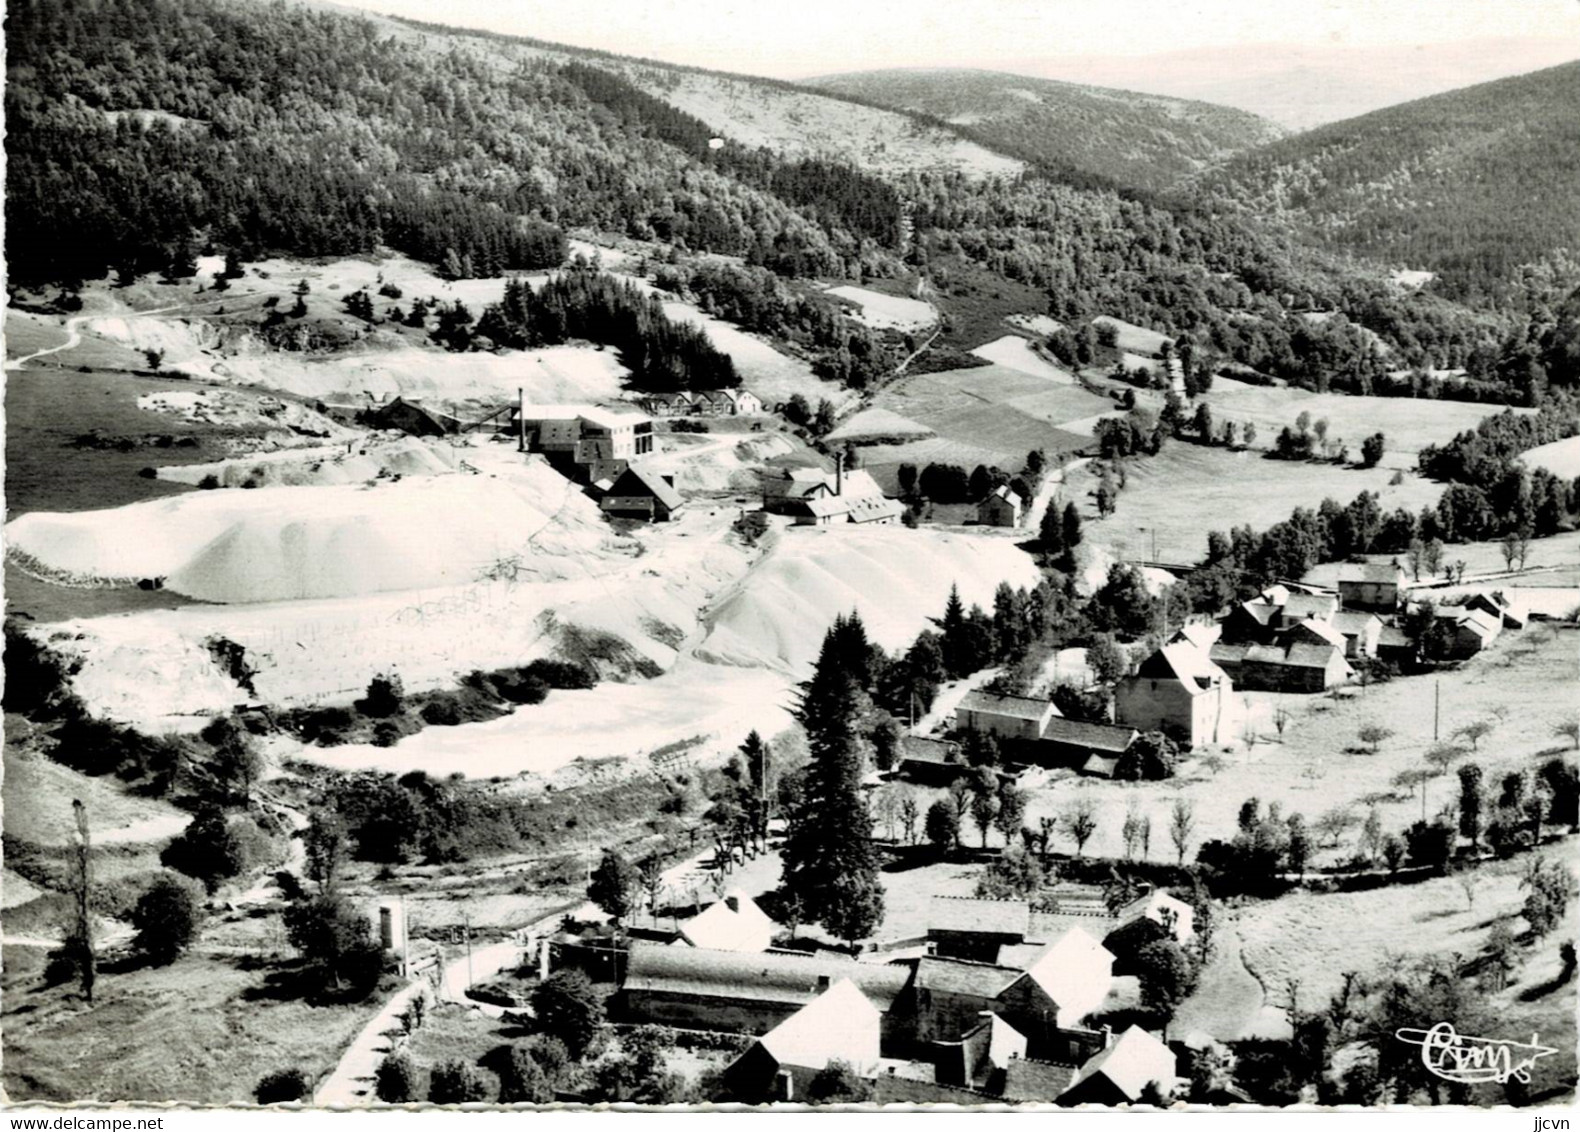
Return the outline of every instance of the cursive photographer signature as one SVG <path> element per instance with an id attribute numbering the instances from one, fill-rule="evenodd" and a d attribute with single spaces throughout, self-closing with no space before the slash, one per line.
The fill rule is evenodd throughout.
<path id="1" fill-rule="evenodd" d="M 1529 1084 L 1531 1070 L 1538 1058 L 1559 1052 L 1554 1048 L 1541 1045 L 1534 1032 L 1529 1043 L 1458 1034 L 1451 1023 L 1442 1022 L 1427 1030 L 1400 1028 L 1394 1036 L 1404 1042 L 1420 1046 L 1422 1064 L 1433 1074 L 1449 1081 L 1469 1083 L 1490 1082 L 1504 1083 L 1511 1078 Z"/>

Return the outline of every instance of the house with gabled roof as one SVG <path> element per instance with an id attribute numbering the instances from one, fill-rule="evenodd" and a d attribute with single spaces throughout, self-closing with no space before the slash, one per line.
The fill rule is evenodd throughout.
<path id="1" fill-rule="evenodd" d="M 1379 643 L 1385 626 L 1381 619 L 1371 612 L 1359 610 L 1341 610 L 1331 619 L 1330 626 L 1344 637 L 1346 658 L 1352 660 L 1371 658 L 1377 656 Z"/>
<path id="2" fill-rule="evenodd" d="M 599 507 L 606 514 L 621 517 L 642 519 L 655 522 L 666 522 L 684 506 L 684 500 L 674 485 L 673 476 L 663 475 L 638 465 L 631 465 L 616 478 L 601 498 Z"/>
<path id="3" fill-rule="evenodd" d="M 1070 1088 L 1058 1098 L 1058 1103 L 1067 1106 L 1090 1104 L 1110 1106 L 1136 1103 L 1152 1084 L 1166 1097 L 1180 1084 L 1175 1055 L 1164 1042 L 1134 1024 L 1122 1034 L 1107 1048 L 1083 1064 Z"/>
<path id="4" fill-rule="evenodd" d="M 940 956 L 988 962 L 995 961 L 1002 946 L 1025 942 L 1032 912 L 1028 901 L 933 896 L 929 902 L 927 924 L 928 943 L 933 953 Z"/>
<path id="5" fill-rule="evenodd" d="M 1022 978 L 999 995 L 999 1001 L 1005 1004 L 1005 1015 L 1013 1021 L 1029 1016 L 1052 1022 L 1054 1028 L 1071 1029 L 1079 1027 L 1085 1018 L 1104 1002 L 1111 986 L 1114 957 L 1098 940 L 1077 926 L 1067 931 L 1028 966 Z M 1053 1004 L 1051 1017 L 1040 1004 L 1040 999 Z M 1027 1026 L 1017 1025 L 1022 1031 L 1035 1036 Z"/>
<path id="6" fill-rule="evenodd" d="M 1523 604 L 1515 601 L 1500 591 L 1490 593 L 1476 592 L 1453 599 L 1453 607 L 1479 611 L 1497 619 L 1502 629 L 1523 629 L 1528 621 L 1528 614 Z"/>
<path id="7" fill-rule="evenodd" d="M 679 925 L 677 944 L 723 951 L 748 952 L 763 952 L 771 947 L 778 927 L 743 890 L 736 889 L 726 893 L 723 898 Z"/>
<path id="8" fill-rule="evenodd" d="M 1492 644 L 1502 631 L 1502 619 L 1479 608 L 1442 605 L 1434 609 L 1434 615 L 1447 623 L 1450 631 L 1446 653 L 1449 659 L 1465 659 L 1475 655 Z"/>
<path id="9" fill-rule="evenodd" d="M 880 1060 L 881 1012 L 851 979 L 843 977 L 758 1039 L 723 1071 L 726 1088 L 733 1097 L 748 1102 L 772 1101 L 793 1102 L 802 1100 L 813 1078 L 833 1061 L 845 1062 L 860 1077 L 874 1073 Z"/>
<path id="10" fill-rule="evenodd" d="M 1395 562 L 1344 566 L 1338 580 L 1338 593 L 1344 609 L 1364 610 L 1382 614 L 1391 614 L 1396 612 L 1407 585 L 1407 578 L 1401 566 Z"/>
<path id="11" fill-rule="evenodd" d="M 1029 697 L 997 694 L 981 690 L 972 690 L 964 696 L 955 710 L 955 725 L 958 730 L 974 730 L 992 734 L 1001 739 L 1033 742 L 1041 738 L 1049 721 L 1061 714 L 1050 700 Z"/>
<path id="12" fill-rule="evenodd" d="M 1120 680 L 1115 689 L 1115 713 L 1118 722 L 1142 732 L 1161 731 L 1192 747 L 1229 739 L 1227 724 L 1234 684 L 1229 675 L 1212 660 L 1211 652 L 1181 638 L 1166 644 L 1141 662 L 1135 673 Z"/>
<path id="13" fill-rule="evenodd" d="M 977 518 L 980 525 L 1008 528 L 1019 527 L 1026 502 L 1009 484 L 1001 484 L 992 490 L 978 505 Z"/>
<path id="14" fill-rule="evenodd" d="M 1154 890 L 1141 896 L 1120 908 L 1116 915 L 1121 929 L 1144 918 L 1166 929 L 1176 942 L 1183 944 L 1194 938 L 1194 907 L 1162 890 Z"/>
<path id="15" fill-rule="evenodd" d="M 1038 761 L 1054 766 L 1074 766 L 1087 773 L 1111 778 L 1119 761 L 1139 737 L 1140 733 L 1133 727 L 1055 717 L 1050 719 L 1037 746 Z"/>
<path id="16" fill-rule="evenodd" d="M 1339 599 L 1335 594 L 1293 592 L 1278 606 L 1277 629 L 1287 629 L 1303 621 L 1314 619 L 1321 622 L 1328 622 L 1339 609 Z"/>

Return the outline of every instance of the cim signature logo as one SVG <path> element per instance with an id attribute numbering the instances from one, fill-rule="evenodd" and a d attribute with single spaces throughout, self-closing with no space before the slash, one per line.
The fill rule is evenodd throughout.
<path id="1" fill-rule="evenodd" d="M 1430 1073 L 1450 1081 L 1468 1083 L 1492 1082 L 1503 1083 L 1513 1078 L 1527 1084 L 1531 1081 L 1530 1070 L 1539 1058 L 1559 1052 L 1554 1048 L 1543 1046 L 1534 1032 L 1529 1043 L 1458 1034 L 1452 1024 L 1444 1022 L 1425 1030 L 1403 1027 L 1394 1033 L 1398 1040 L 1421 1047 L 1421 1061 Z"/>

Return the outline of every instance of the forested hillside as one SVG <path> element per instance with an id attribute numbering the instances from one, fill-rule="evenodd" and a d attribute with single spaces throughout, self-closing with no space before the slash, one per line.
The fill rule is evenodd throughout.
<path id="1" fill-rule="evenodd" d="M 1580 183 L 1580 61 L 1542 71 L 1454 91 L 1326 126 L 1241 155 L 1204 182 L 1208 191 L 1236 200 L 1260 214 L 1283 216 L 1300 234 L 1404 268 L 1437 273 L 1433 289 L 1455 299 L 1513 305 L 1550 302 L 1580 281 L 1580 212 L 1575 189 Z"/>
<path id="2" fill-rule="evenodd" d="M 1191 342 L 1203 364 L 1222 357 L 1311 388 L 1528 402 L 1535 386 L 1501 361 L 1545 333 L 1521 314 L 1486 314 L 1434 296 L 1403 293 L 1377 273 L 1313 251 L 1287 232 L 1270 231 L 1247 209 L 1114 187 L 1089 171 L 1065 174 L 1060 163 L 991 153 L 936 121 L 790 87 L 492 35 L 239 0 L 10 0 L 8 50 L 7 251 L 14 283 L 63 282 L 158 269 L 188 277 L 194 252 L 312 256 L 366 253 L 384 245 L 436 264 L 447 274 L 492 276 L 564 262 L 567 230 L 638 239 L 694 277 L 698 252 L 740 257 L 744 270 L 706 276 L 710 302 L 835 356 L 828 373 L 870 379 L 883 369 L 858 331 L 806 301 L 809 279 L 894 278 L 948 288 L 1010 281 L 1056 318 L 1073 323 L 1108 314 Z M 1469 366 L 1469 378 L 1388 377 L 1390 370 Z M 828 124 L 848 120 L 859 145 Z"/>
<path id="3" fill-rule="evenodd" d="M 1253 114 L 1223 106 L 988 71 L 956 69 L 908 69 L 840 74 L 808 80 L 804 85 L 926 114 L 956 124 L 986 144 L 1055 165 L 1066 164 L 1126 186 L 1157 191 L 1232 155 L 1282 136 L 1283 129 Z"/>

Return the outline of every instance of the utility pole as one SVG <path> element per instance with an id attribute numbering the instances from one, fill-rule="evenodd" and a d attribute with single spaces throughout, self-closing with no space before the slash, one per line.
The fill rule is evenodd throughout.
<path id="1" fill-rule="evenodd" d="M 469 920 L 469 913 L 463 911 L 463 928 L 467 957 L 467 979 L 466 990 L 470 991 L 473 985 L 473 971 L 472 948 Z"/>
<path id="2" fill-rule="evenodd" d="M 524 387 L 518 387 L 518 452 L 522 453 L 526 452 L 526 424 L 525 411 L 526 403 Z"/>
<path id="3" fill-rule="evenodd" d="M 1440 678 L 1436 678 L 1434 682 L 1434 723 L 1433 738 L 1434 742 L 1438 741 L 1439 737 L 1440 701 Z"/>

